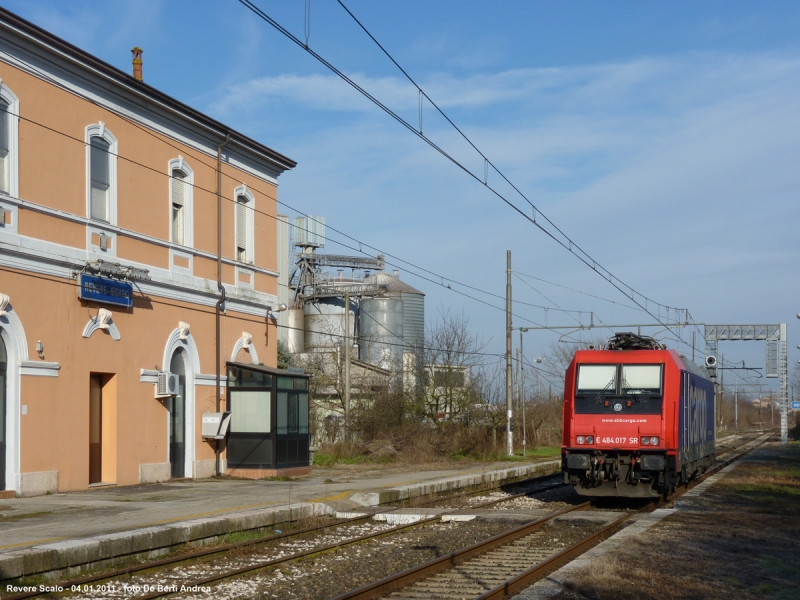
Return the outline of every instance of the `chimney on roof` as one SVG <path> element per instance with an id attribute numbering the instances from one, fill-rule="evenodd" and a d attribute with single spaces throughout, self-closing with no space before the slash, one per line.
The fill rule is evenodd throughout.
<path id="1" fill-rule="evenodd" d="M 133 58 L 132 62 L 133 66 L 133 77 L 139 81 L 143 81 L 142 70 L 142 55 L 143 51 L 139 46 L 132 48 Z"/>

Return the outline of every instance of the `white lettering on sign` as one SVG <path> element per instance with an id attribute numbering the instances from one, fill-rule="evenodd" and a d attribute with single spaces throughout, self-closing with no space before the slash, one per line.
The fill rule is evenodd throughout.
<path id="1" fill-rule="evenodd" d="M 638 443 L 638 438 L 634 437 L 603 437 L 600 441 L 600 443 L 605 444 L 634 444 L 634 445 Z"/>

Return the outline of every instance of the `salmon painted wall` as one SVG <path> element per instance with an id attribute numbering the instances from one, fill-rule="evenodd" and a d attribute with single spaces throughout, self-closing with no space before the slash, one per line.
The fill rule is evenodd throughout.
<path id="1" fill-rule="evenodd" d="M 85 325 L 97 312 L 98 304 L 78 301 L 75 281 L 52 278 L 36 279 L 33 286 L 30 276 L 2 270 L 0 274 L 0 291 L 8 294 L 25 330 L 30 360 L 37 360 L 36 341 L 42 341 L 46 360 L 62 364 L 57 377 L 22 376 L 21 404 L 27 405 L 27 414 L 21 416 L 21 472 L 59 471 L 59 490 L 85 489 L 88 485 L 89 445 L 89 380 L 92 373 L 115 374 L 116 394 L 116 484 L 139 484 L 139 465 L 168 462 L 168 415 L 165 403 L 154 398 L 154 384 L 140 382 L 140 369 L 168 368 L 163 359 L 168 338 L 180 321 L 188 322 L 198 350 L 201 373 L 215 374 L 215 324 L 213 308 L 151 298 L 152 308 L 136 306 L 130 311 L 110 308 L 122 339 L 115 341 L 107 332 L 97 331 L 88 338 L 81 337 Z M 269 325 L 269 342 L 267 346 L 266 321 L 255 317 L 230 312 L 222 317 L 222 371 L 243 331 L 249 332 L 261 363 L 276 365 L 277 333 L 274 324 Z M 214 446 L 201 440 L 201 416 L 215 409 L 214 386 L 196 385 L 195 390 L 195 432 L 196 460 L 214 459 Z M 249 362 L 247 352 L 241 351 L 236 358 Z"/>
<path id="2" fill-rule="evenodd" d="M 114 410 L 104 416 L 112 444 L 106 439 L 104 453 L 114 463 L 103 467 L 104 477 L 113 477 L 119 486 L 140 483 L 140 466 L 167 463 L 169 451 L 168 412 L 165 402 L 154 398 L 154 384 L 141 382 L 140 369 L 170 368 L 163 358 L 168 339 L 180 321 L 189 323 L 199 357 L 201 375 L 215 374 L 215 307 L 134 291 L 134 308 L 127 309 L 78 300 L 76 280 L 22 271 L 4 265 L 0 272 L 0 293 L 7 294 L 26 334 L 29 360 L 60 363 L 58 377 L 20 376 L 20 404 L 27 408 L 20 416 L 20 473 L 57 471 L 60 491 L 86 489 L 89 484 L 89 389 L 91 373 L 110 375 L 107 393 L 115 396 Z M 86 127 L 102 121 L 117 140 L 117 234 L 112 261 L 130 261 L 169 271 L 171 250 L 164 244 L 141 239 L 132 234 L 170 241 L 170 161 L 181 156 L 193 172 L 193 248 L 216 255 L 217 247 L 216 157 L 194 149 L 85 100 L 13 66 L 0 62 L 1 81 L 19 98 L 19 195 L 22 200 L 83 218 L 87 217 L 87 176 Z M 234 259 L 234 189 L 244 183 L 255 198 L 254 230 L 255 266 L 277 272 L 277 185 L 223 163 L 222 255 Z M 243 331 L 249 332 L 260 363 L 277 366 L 277 329 L 271 321 L 230 310 L 222 316 L 221 373 Z M 83 251 L 87 249 L 87 225 L 21 205 L 18 211 L 18 234 Z M 214 460 L 214 445 L 201 440 L 201 413 L 215 410 L 215 388 L 206 384 L 194 386 L 194 460 Z M 111 311 L 122 339 L 116 341 L 105 331 L 95 331 L 90 338 L 81 337 L 85 326 L 101 306 Z M 216 294 L 216 260 L 194 254 L 193 275 L 210 280 L 208 287 Z M 277 295 L 277 278 L 257 271 L 252 282 L 256 291 Z M 233 286 L 236 280 L 235 266 L 224 264 L 222 281 Z M 43 360 L 38 356 L 35 343 L 40 340 L 45 348 Z M 248 352 L 240 351 L 236 358 L 248 362 Z M 192 256 L 192 248 L 174 248 Z M 207 304 L 210 298 L 197 294 Z"/>
<path id="3" fill-rule="evenodd" d="M 117 176 L 117 226 L 163 240 L 170 239 L 169 161 L 182 156 L 193 172 L 194 248 L 216 254 L 217 248 L 216 156 L 203 153 L 141 125 L 133 123 L 101 107 L 5 63 L 0 63 L 0 77 L 3 83 L 16 94 L 20 101 L 19 142 L 19 192 L 22 199 L 79 216 L 87 216 L 86 202 L 87 192 L 85 131 L 87 126 L 102 122 L 118 141 Z M 254 195 L 256 209 L 264 214 L 255 213 L 255 265 L 276 271 L 276 206 L 277 190 L 274 184 L 223 163 L 222 194 L 222 255 L 234 259 L 234 189 L 244 183 Z M 50 223 L 25 213 L 20 214 L 20 228 L 28 235 L 54 240 L 62 237 L 57 231 L 64 223 Z"/>

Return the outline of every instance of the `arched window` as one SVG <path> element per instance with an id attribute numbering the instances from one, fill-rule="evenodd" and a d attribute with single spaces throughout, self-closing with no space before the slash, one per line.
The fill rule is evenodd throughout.
<path id="1" fill-rule="evenodd" d="M 92 125 L 86 128 L 87 163 L 87 213 L 90 219 L 116 225 L 116 207 L 116 174 L 117 140 L 101 121 L 98 125 Z"/>
<path id="2" fill-rule="evenodd" d="M 170 187 L 170 241 L 184 246 L 193 246 L 193 224 L 192 220 L 193 196 L 193 172 L 190 166 L 184 161 L 183 157 L 169 161 Z"/>
<path id="3" fill-rule="evenodd" d="M 0 191 L 13 197 L 18 197 L 18 128 L 19 100 L 8 87 L 0 83 Z"/>
<path id="4" fill-rule="evenodd" d="M 234 191 L 236 200 L 235 205 L 235 257 L 237 261 L 247 263 L 254 263 L 254 219 L 253 215 L 254 211 L 254 197 L 244 184 Z"/>
<path id="5" fill-rule="evenodd" d="M 170 364 L 170 372 L 178 376 L 178 393 L 168 399 L 169 427 L 169 458 L 172 478 L 181 478 L 185 476 L 186 451 L 185 435 L 186 431 L 186 384 L 184 354 L 183 349 L 177 349 L 173 355 Z"/>

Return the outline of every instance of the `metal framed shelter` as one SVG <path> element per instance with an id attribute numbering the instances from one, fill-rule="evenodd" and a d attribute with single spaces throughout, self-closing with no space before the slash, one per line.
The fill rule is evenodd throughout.
<path id="1" fill-rule="evenodd" d="M 788 441 L 788 363 L 787 340 L 787 323 L 759 325 L 705 325 L 704 332 L 706 343 L 707 354 L 717 356 L 718 341 L 754 341 L 777 342 L 777 376 L 780 380 L 780 394 L 779 398 L 781 425 L 781 443 L 785 445 Z"/>

